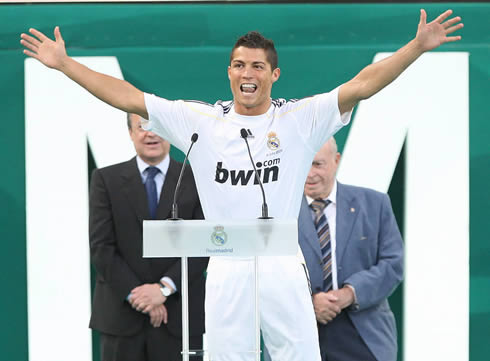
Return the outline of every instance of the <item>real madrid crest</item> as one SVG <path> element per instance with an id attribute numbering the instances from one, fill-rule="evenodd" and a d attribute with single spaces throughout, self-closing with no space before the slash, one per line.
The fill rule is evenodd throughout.
<path id="1" fill-rule="evenodd" d="M 268 133 L 268 137 L 267 144 L 268 148 L 274 151 L 278 149 L 280 146 L 280 141 L 275 132 L 272 131 Z"/>
<path id="2" fill-rule="evenodd" d="M 226 244 L 227 240 L 227 235 L 225 231 L 224 232 L 224 227 L 220 225 L 218 225 L 214 227 L 214 231 L 211 235 L 211 242 L 217 246 L 222 246 Z"/>

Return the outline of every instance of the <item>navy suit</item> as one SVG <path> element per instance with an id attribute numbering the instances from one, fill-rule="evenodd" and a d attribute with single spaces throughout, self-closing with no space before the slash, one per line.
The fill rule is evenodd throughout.
<path id="1" fill-rule="evenodd" d="M 356 289 L 357 303 L 342 311 L 341 316 L 354 327 L 350 327 L 359 335 L 359 341 L 365 343 L 360 348 L 367 346 L 372 356 L 379 361 L 394 361 L 397 357 L 397 339 L 395 319 L 388 303 L 387 298 L 395 289 L 403 278 L 403 242 L 392 209 L 388 195 L 372 190 L 338 183 L 336 205 L 336 246 L 337 276 L 339 288 L 346 283 L 351 285 Z M 323 290 L 323 276 L 320 247 L 312 216 L 312 212 L 304 196 L 298 221 L 299 229 L 299 242 L 308 267 L 313 294 Z M 328 360 L 328 352 L 336 353 L 336 348 L 346 346 L 335 342 L 328 342 L 322 328 L 337 327 L 334 319 L 330 325 L 319 325 L 320 343 L 323 361 Z M 348 347 L 355 351 L 356 340 L 347 341 Z M 340 327 L 337 333 L 342 332 Z"/>

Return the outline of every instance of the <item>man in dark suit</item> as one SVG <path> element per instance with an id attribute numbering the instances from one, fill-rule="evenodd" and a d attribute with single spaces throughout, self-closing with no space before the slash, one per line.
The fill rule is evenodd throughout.
<path id="1" fill-rule="evenodd" d="M 387 299 L 403 278 L 403 242 L 387 195 L 370 189 L 341 184 L 334 178 L 340 159 L 335 141 L 332 137 L 316 154 L 306 181 L 305 190 L 299 217 L 299 242 L 307 264 L 311 283 L 315 313 L 318 323 L 322 361 L 395 361 L 397 357 L 397 345 L 395 320 Z"/>
<path id="2" fill-rule="evenodd" d="M 129 133 L 138 156 L 129 161 L 93 171 L 90 189 L 90 241 L 91 259 L 97 273 L 90 328 L 100 331 L 101 361 L 181 361 L 182 339 L 181 295 L 178 291 L 181 285 L 181 259 L 171 258 L 150 259 L 142 257 L 142 220 L 147 219 L 165 219 L 170 216 L 172 200 L 181 165 L 169 157 L 170 143 L 141 127 L 141 118 L 131 113 L 128 117 Z M 204 271 L 207 265 L 207 258 L 189 259 L 189 297 L 190 349 L 201 349 L 204 329 Z M 185 219 L 203 219 L 202 212 L 191 170 L 187 168 L 183 177 L 179 194 L 179 216 Z M 142 301 L 147 301 L 145 308 L 141 307 Z"/>

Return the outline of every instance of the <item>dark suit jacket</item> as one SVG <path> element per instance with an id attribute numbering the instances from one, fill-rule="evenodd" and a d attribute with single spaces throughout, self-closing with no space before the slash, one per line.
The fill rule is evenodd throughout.
<path id="1" fill-rule="evenodd" d="M 142 329 L 144 322 L 148 322 L 149 317 L 133 309 L 125 299 L 134 287 L 147 283 L 158 283 L 162 276 L 169 276 L 180 290 L 181 286 L 181 265 L 180 258 L 142 258 L 142 221 L 149 218 L 149 214 L 146 192 L 136 162 L 136 157 L 128 161 L 93 171 L 90 187 L 90 216 L 89 223 L 91 260 L 97 272 L 90 327 L 104 333 L 122 336 L 134 335 Z M 207 265 L 208 258 L 189 258 L 189 313 L 190 335 L 201 335 L 204 330 L 204 272 Z M 187 167 L 182 180 L 178 201 L 180 217 L 186 219 L 202 219 L 203 216 L 191 169 Z M 170 217 L 173 195 L 182 164 L 171 160 L 162 190 L 156 219 L 165 219 Z M 181 294 L 177 292 L 167 298 L 165 303 L 168 313 L 168 324 L 161 327 L 168 327 L 169 332 L 177 336 L 181 336 Z"/>
<path id="2" fill-rule="evenodd" d="M 351 284 L 356 290 L 358 306 L 347 308 L 348 314 L 360 335 L 378 361 L 395 361 L 397 352 L 397 340 L 395 318 L 386 299 L 395 289 L 403 278 L 403 242 L 387 195 L 370 189 L 345 185 L 338 183 L 337 192 L 336 236 L 337 275 L 339 287 L 346 283 Z M 321 262 L 321 252 L 310 209 L 304 196 L 298 221 L 299 227 L 299 242 L 307 263 L 313 294 L 323 290 L 323 274 Z"/>

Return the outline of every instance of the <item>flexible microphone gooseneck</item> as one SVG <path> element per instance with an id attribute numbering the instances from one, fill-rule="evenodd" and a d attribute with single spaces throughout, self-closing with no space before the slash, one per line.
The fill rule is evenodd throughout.
<path id="1" fill-rule="evenodd" d="M 177 197 L 181 182 L 182 178 L 186 165 L 189 154 L 194 144 L 198 139 L 198 135 L 197 133 L 193 133 L 191 137 L 191 144 L 188 150 L 184 160 L 178 180 L 174 193 L 173 201 L 172 205 L 171 216 L 172 217 L 167 220 L 177 221 L 175 220 L 180 220 L 182 219 L 178 217 L 178 214 Z"/>
<path id="2" fill-rule="evenodd" d="M 243 128 L 240 130 L 241 136 L 244 140 L 246 144 L 248 152 L 253 168 L 254 168 L 255 176 L 256 181 L 259 183 L 261 189 L 263 201 L 262 208 L 262 217 L 259 217 L 259 219 L 271 219 L 274 217 L 269 217 L 268 214 L 268 206 L 266 202 L 266 199 L 264 189 L 261 181 L 256 169 L 256 167 L 252 157 L 249 145 L 247 139 L 248 135 L 247 131 Z"/>

